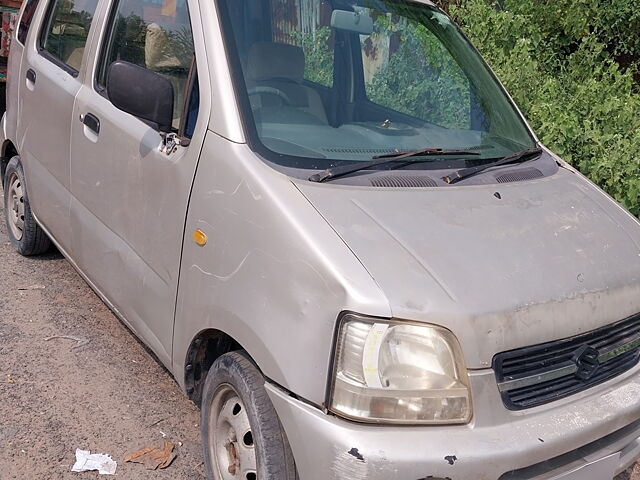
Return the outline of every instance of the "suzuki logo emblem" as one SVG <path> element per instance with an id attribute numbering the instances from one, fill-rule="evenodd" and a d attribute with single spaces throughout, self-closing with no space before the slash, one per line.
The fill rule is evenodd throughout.
<path id="1" fill-rule="evenodd" d="M 585 346 L 577 351 L 574 357 L 578 369 L 575 375 L 578 379 L 585 381 L 591 379 L 596 372 L 600 365 L 598 358 L 600 353 L 594 348 L 589 346 Z"/>

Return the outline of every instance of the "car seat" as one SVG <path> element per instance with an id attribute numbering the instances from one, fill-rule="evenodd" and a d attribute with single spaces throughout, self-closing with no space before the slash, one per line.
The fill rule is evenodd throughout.
<path id="1" fill-rule="evenodd" d="M 253 109 L 282 106 L 295 108 L 311 114 L 324 124 L 328 123 L 326 112 L 319 93 L 314 89 L 303 84 L 305 65 L 305 56 L 302 48 L 287 44 L 268 42 L 259 42 L 252 44 L 248 52 L 245 76 Z"/>

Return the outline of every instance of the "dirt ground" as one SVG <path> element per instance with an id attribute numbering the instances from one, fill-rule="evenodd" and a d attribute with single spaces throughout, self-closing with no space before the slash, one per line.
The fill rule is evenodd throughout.
<path id="1" fill-rule="evenodd" d="M 109 454 L 118 462 L 117 479 L 204 479 L 199 431 L 199 410 L 184 395 L 169 374 L 113 315 L 57 251 L 37 258 L 22 258 L 15 253 L 8 241 L 3 212 L 0 208 L 0 480 L 33 480 L 98 478 L 98 473 L 71 473 L 76 448 Z M 140 464 L 122 463 L 126 454 L 154 443 L 161 445 L 164 438 L 176 444 L 177 458 L 165 471 L 148 471 Z M 77 341 L 54 336 L 72 336 L 87 342 L 79 347 Z"/>
<path id="2" fill-rule="evenodd" d="M 169 374 L 113 315 L 55 248 L 49 254 L 34 258 L 21 258 L 9 244 L 0 201 L 0 480 L 38 480 L 98 478 L 97 472 L 71 473 L 76 448 L 109 454 L 118 462 L 117 476 L 122 479 L 204 479 L 199 431 L 199 410 L 187 399 Z M 140 464 L 122 463 L 126 454 L 152 444 L 161 445 L 164 438 L 176 444 L 177 458 L 166 470 L 148 471 Z M 618 476 L 615 480 L 640 480 L 639 471 Z M 59 336 L 75 337 L 77 341 Z"/>

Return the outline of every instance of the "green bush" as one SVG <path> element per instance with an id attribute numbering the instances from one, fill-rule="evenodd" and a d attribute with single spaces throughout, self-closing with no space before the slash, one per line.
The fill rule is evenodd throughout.
<path id="1" fill-rule="evenodd" d="M 389 62 L 375 74 L 371 82 L 365 85 L 367 97 L 372 101 L 397 111 L 418 117 L 447 128 L 469 128 L 469 112 L 470 108 L 469 83 L 463 72 L 432 32 L 414 21 L 399 23 L 391 22 L 388 16 L 381 15 L 376 18 L 374 34 L 388 37 L 397 36 L 398 51 L 390 55 Z"/>
<path id="2" fill-rule="evenodd" d="M 303 34 L 297 31 L 291 33 L 292 43 L 297 44 L 302 47 L 305 53 L 305 71 L 304 76 L 306 79 L 330 88 L 333 84 L 333 52 L 329 40 L 332 33 L 330 27 L 322 27 L 312 33 Z"/>
<path id="3" fill-rule="evenodd" d="M 627 60 L 640 52 L 638 30 L 634 30 L 640 17 L 640 8 L 631 8 L 638 0 L 612 0 L 606 8 L 601 1 L 585 0 L 518 0 L 502 2 L 482 0 L 459 0 L 449 10 L 504 83 L 544 144 L 549 147 L 607 191 L 636 215 L 640 215 L 640 96 L 634 76 L 636 66 Z M 616 60 L 621 55 L 626 55 L 628 68 L 623 69 Z"/>

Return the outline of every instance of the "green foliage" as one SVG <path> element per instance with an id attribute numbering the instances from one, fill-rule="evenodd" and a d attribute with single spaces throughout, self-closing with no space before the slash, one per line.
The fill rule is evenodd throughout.
<path id="1" fill-rule="evenodd" d="M 526 0 L 506 0 L 505 8 L 518 15 L 526 16 L 530 21 L 533 28 L 541 34 L 546 43 L 553 43 L 560 53 L 559 47 L 564 47 L 564 51 L 571 52 L 587 37 L 597 40 L 610 53 L 616 57 L 624 55 L 639 58 L 640 52 L 640 2 L 636 0 L 556 0 L 552 1 Z"/>
<path id="2" fill-rule="evenodd" d="M 470 94 L 469 82 L 460 68 L 442 44 L 427 28 L 415 22 L 397 23 L 390 21 L 390 16 L 381 15 L 376 19 L 374 35 L 366 40 L 363 49 L 365 53 L 372 48 L 366 44 L 376 37 L 396 37 L 398 46 L 396 51 L 390 54 L 388 63 L 375 74 L 370 82 L 365 85 L 368 98 L 374 102 L 396 110 L 448 128 L 469 128 Z M 370 55 L 376 57 L 375 52 Z"/>
<path id="3" fill-rule="evenodd" d="M 603 7 L 604 2 L 589 0 L 506 0 L 504 10 L 497 2 L 484 0 L 461 0 L 450 8 L 451 13 L 495 70 L 544 143 L 603 188 L 636 215 L 640 215 L 640 95 L 634 79 L 634 66 L 623 69 L 616 60 L 616 55 L 626 55 L 628 60 L 638 53 L 638 29 L 633 36 L 629 30 L 639 18 L 638 0 L 610 0 L 607 4 L 614 4 L 629 15 L 624 19 L 613 11 L 613 6 Z M 620 32 L 630 33 L 627 37 Z"/>
<path id="4" fill-rule="evenodd" d="M 388 40 L 393 37 L 398 46 L 388 57 L 388 62 L 378 69 L 372 79 L 365 85 L 368 97 L 376 103 L 448 128 L 469 128 L 470 93 L 469 84 L 464 74 L 448 52 L 430 31 L 417 22 L 403 23 L 392 21 L 390 16 L 381 15 L 376 18 L 374 34 L 363 41 L 363 56 L 374 58 L 381 54 L 371 41 L 384 37 Z M 307 34 L 292 32 L 292 43 L 302 46 L 306 56 L 305 75 L 306 79 L 329 87 L 333 85 L 333 49 L 331 45 L 331 28 L 323 27 Z"/>
<path id="5" fill-rule="evenodd" d="M 332 32 L 330 27 L 322 27 L 313 32 L 305 34 L 297 31 L 291 33 L 293 43 L 302 47 L 305 53 L 305 70 L 304 77 L 308 80 L 330 88 L 333 84 L 334 55 L 333 48 L 330 43 Z"/>

